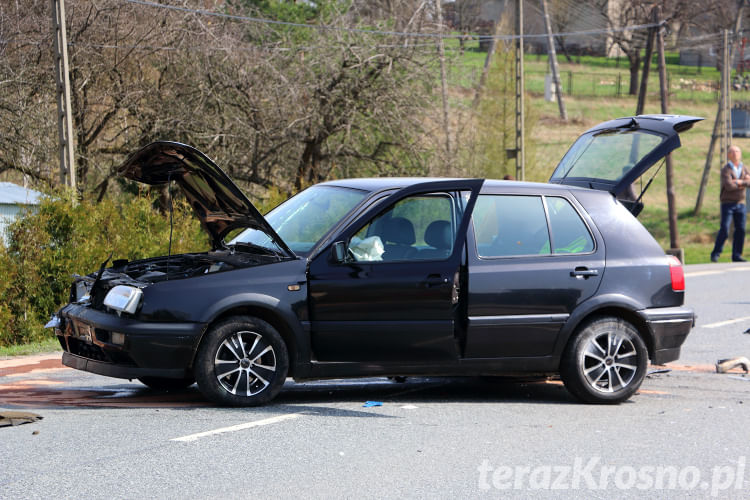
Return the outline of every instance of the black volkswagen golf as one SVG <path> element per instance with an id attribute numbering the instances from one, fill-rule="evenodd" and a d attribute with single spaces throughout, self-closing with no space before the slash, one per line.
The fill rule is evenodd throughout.
<path id="1" fill-rule="evenodd" d="M 176 182 L 211 238 L 212 251 L 131 261 L 119 260 L 73 282 L 69 302 L 50 320 L 64 350 L 64 365 L 112 377 L 135 379 L 156 388 L 183 388 L 195 382 L 208 399 L 223 405 L 259 405 L 276 397 L 288 376 L 296 379 L 418 375 L 560 375 L 567 389 L 581 401 L 611 403 L 627 400 L 642 384 L 649 360 L 659 364 L 675 360 L 694 322 L 694 312 L 684 306 L 684 275 L 679 260 L 668 256 L 635 217 L 642 207 L 636 187 L 643 186 L 642 174 L 680 145 L 679 134 L 701 118 L 663 115 L 650 115 L 612 120 L 588 130 L 573 145 L 546 184 L 475 179 L 384 178 L 340 180 L 313 185 L 262 216 L 224 172 L 202 153 L 181 143 L 155 142 L 132 155 L 120 169 L 126 178 L 153 185 Z"/>

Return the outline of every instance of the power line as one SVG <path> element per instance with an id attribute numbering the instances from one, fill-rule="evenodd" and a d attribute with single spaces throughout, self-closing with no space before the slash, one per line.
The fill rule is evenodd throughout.
<path id="1" fill-rule="evenodd" d="M 291 47 L 258 46 L 246 47 L 238 47 L 234 46 L 230 47 L 182 46 L 165 46 L 105 44 L 89 43 L 67 42 L 70 47 L 122 50 L 176 51 L 180 51 L 196 49 L 200 51 L 228 52 L 240 50 L 241 51 L 269 51 L 282 52 L 307 51 L 338 47 L 334 45 L 301 46 Z M 431 43 L 429 44 L 413 44 L 406 46 L 399 44 L 375 45 L 363 47 L 351 46 L 351 48 L 375 49 L 390 49 L 388 48 L 410 50 L 416 48 L 428 48 L 434 51 L 435 45 Z M 447 47 L 446 50 L 459 50 L 459 48 L 453 48 Z"/>

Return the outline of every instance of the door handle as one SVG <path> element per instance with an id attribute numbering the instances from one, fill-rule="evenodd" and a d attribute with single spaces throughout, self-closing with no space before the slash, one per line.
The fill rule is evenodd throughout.
<path id="1" fill-rule="evenodd" d="M 422 283 L 423 286 L 427 288 L 432 288 L 449 284 L 449 279 L 445 278 L 438 274 L 432 274 L 427 276 L 427 278 Z"/>
<path id="2" fill-rule="evenodd" d="M 589 277 L 596 276 L 599 274 L 597 269 L 589 269 L 586 267 L 576 267 L 575 270 L 570 272 L 570 276 L 574 277 L 578 279 L 588 279 Z"/>

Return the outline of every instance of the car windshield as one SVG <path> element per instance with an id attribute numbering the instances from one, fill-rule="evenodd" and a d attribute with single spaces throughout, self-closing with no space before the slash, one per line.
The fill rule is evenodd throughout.
<path id="1" fill-rule="evenodd" d="M 366 191 L 334 186 L 313 186 L 282 203 L 268 213 L 265 218 L 291 250 L 298 254 L 304 254 L 310 251 L 314 245 L 366 196 Z M 229 241 L 229 245 L 244 243 L 269 248 L 276 247 L 270 237 L 260 230 L 247 229 Z"/>
<path id="2" fill-rule="evenodd" d="M 665 139 L 661 135 L 641 130 L 628 130 L 617 129 L 596 132 L 585 134 L 578 139 L 566 154 L 553 174 L 551 180 L 561 180 L 567 178 L 579 178 L 618 181 L 641 160 L 658 146 Z"/>

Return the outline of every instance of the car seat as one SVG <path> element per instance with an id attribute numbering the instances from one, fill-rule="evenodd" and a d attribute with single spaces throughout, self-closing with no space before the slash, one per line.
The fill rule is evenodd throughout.
<path id="1" fill-rule="evenodd" d="M 432 248 L 428 248 L 420 250 L 418 256 L 419 259 L 445 259 L 450 255 L 453 244 L 453 235 L 451 229 L 451 225 L 449 221 L 441 220 L 437 220 L 429 224 L 426 229 L 424 235 L 424 241 Z"/>
<path id="2" fill-rule="evenodd" d="M 385 250 L 383 254 L 383 260 L 387 261 L 402 260 L 412 258 L 416 252 L 415 248 L 411 246 L 415 243 L 416 239 L 413 225 L 409 220 L 402 217 L 394 217 L 383 221 L 385 222 L 381 236 Z"/>

